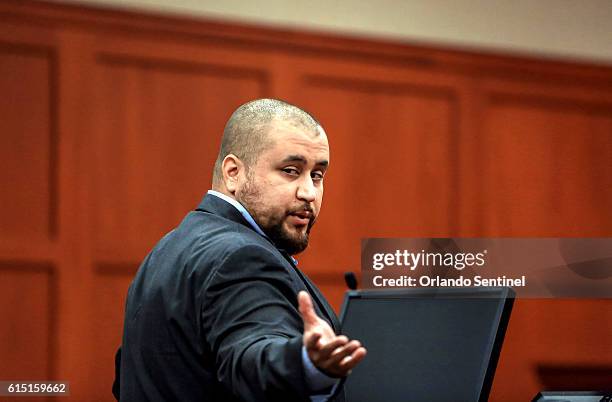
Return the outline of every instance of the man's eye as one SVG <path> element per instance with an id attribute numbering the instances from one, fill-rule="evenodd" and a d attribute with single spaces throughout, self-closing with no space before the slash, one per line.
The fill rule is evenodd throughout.
<path id="1" fill-rule="evenodd" d="M 301 173 L 295 168 L 287 167 L 289 168 L 283 168 L 282 171 L 290 175 L 294 175 L 297 176 Z"/>
<path id="2" fill-rule="evenodd" d="M 314 181 L 322 181 L 324 176 L 323 173 L 319 172 L 313 172 L 311 176 Z"/>

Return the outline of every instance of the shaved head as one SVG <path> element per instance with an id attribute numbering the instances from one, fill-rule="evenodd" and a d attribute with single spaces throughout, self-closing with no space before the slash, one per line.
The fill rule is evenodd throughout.
<path id="1" fill-rule="evenodd" d="M 298 107 L 283 101 L 274 99 L 258 99 L 244 104 L 237 108 L 231 116 L 226 125 L 224 130 L 219 153 L 214 167 L 213 178 L 213 188 L 218 188 L 221 184 L 223 177 L 221 166 L 224 159 L 227 155 L 232 154 L 239 158 L 248 169 L 256 163 L 259 155 L 274 144 L 274 138 L 268 135 L 271 123 L 279 121 L 290 124 L 314 135 L 319 135 L 321 129 L 319 122 L 308 113 Z"/>

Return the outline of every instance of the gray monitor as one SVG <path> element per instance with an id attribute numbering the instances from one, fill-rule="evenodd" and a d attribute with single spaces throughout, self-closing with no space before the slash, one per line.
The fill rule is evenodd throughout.
<path id="1" fill-rule="evenodd" d="M 508 288 L 479 288 L 456 288 L 347 291 L 341 314 L 342 332 L 352 339 L 359 339 L 368 350 L 367 356 L 353 371 L 345 383 L 346 402 L 371 402 L 442 401 L 466 402 L 487 401 L 514 298 L 514 292 Z"/>

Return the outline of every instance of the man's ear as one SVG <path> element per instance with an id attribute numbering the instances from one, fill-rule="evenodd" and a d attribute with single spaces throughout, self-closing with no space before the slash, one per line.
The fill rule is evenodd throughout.
<path id="1" fill-rule="evenodd" d="M 237 190 L 246 172 L 244 163 L 234 154 L 228 154 L 222 162 L 221 169 L 225 186 L 228 192 L 233 195 Z"/>

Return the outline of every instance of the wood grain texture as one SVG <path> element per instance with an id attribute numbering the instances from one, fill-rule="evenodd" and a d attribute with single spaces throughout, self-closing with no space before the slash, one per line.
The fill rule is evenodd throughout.
<path id="1" fill-rule="evenodd" d="M 52 266 L 45 264 L 34 264 L 22 261 L 0 262 L 0 315 L 4 323 L 0 326 L 0 342 L 2 346 L 2 364 L 0 368 L 0 376 L 4 381 L 30 379 L 44 379 L 53 377 L 55 353 L 54 349 L 56 338 L 54 318 L 57 314 L 57 309 L 54 270 Z"/>
<path id="2" fill-rule="evenodd" d="M 57 172 L 57 128 L 55 124 L 57 117 L 54 106 L 57 102 L 55 88 L 57 84 L 55 70 L 55 59 L 50 48 L 22 45 L 0 45 L 0 86 L 2 93 L 0 100 L 0 178 L 4 190 L 0 194 L 0 231 L 4 237 L 38 238 L 39 241 L 50 240 L 54 235 L 56 230 Z"/>

